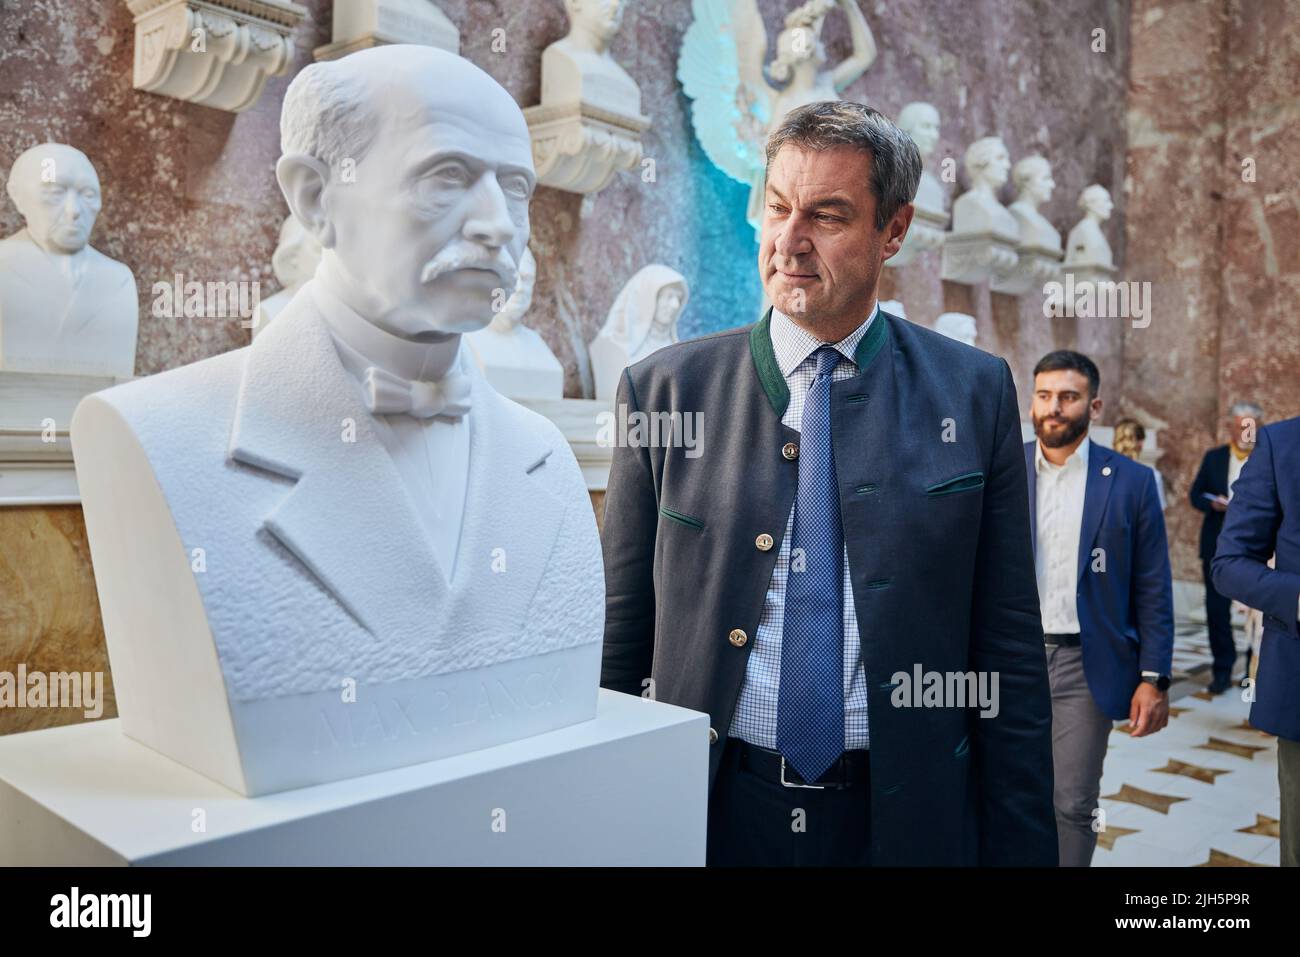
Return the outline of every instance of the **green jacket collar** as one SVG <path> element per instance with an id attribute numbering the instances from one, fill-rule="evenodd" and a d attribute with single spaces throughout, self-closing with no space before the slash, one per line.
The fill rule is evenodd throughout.
<path id="1" fill-rule="evenodd" d="M 761 385 L 778 417 L 783 417 L 790 400 L 789 388 L 776 360 L 770 334 L 771 306 L 752 328 L 749 337 L 751 354 Z M 854 358 L 860 374 L 865 371 L 881 350 L 889 336 L 887 314 L 881 311 L 858 344 Z"/>

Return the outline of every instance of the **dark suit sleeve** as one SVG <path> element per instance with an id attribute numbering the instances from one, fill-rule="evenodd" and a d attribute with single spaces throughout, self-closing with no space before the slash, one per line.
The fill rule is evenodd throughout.
<path id="1" fill-rule="evenodd" d="M 1204 493 L 1211 491 L 1209 485 L 1210 480 L 1209 465 L 1211 454 L 1207 452 L 1203 458 L 1194 481 L 1191 486 L 1189 496 L 1192 506 L 1198 510 L 1207 513 L 1211 511 L 1211 506 L 1208 500 L 1204 499 Z"/>
<path id="2" fill-rule="evenodd" d="M 642 682 L 651 676 L 654 647 L 655 609 L 653 566 L 658 513 L 657 496 L 648 450 L 644 445 L 615 443 L 605 499 L 602 538 L 606 592 L 606 609 L 601 682 L 602 687 L 640 696 L 644 689 Z M 637 409 L 637 399 L 629 373 L 625 370 L 618 389 L 615 410 L 629 415 Z"/>
<path id="3" fill-rule="evenodd" d="M 1273 554 L 1282 517 L 1270 432 L 1261 428 L 1256 447 L 1247 461 L 1236 483 L 1212 564 L 1214 586 L 1223 594 L 1262 611 L 1288 628 L 1293 636 L 1300 637 L 1297 621 L 1297 602 L 1300 597 L 1300 574 L 1269 568 L 1267 563 Z"/>
<path id="4" fill-rule="evenodd" d="M 1174 627 L 1172 580 L 1166 529 L 1153 470 L 1146 468 L 1136 523 L 1131 591 L 1140 644 L 1140 669 L 1166 675 L 1171 674 Z"/>
<path id="5" fill-rule="evenodd" d="M 996 718 L 974 718 L 981 826 L 980 865 L 1057 866 L 1058 856 L 1053 796 L 1051 706 L 1030 530 L 1027 476 L 1015 388 L 1008 366 L 1002 361 L 1000 396 L 989 479 L 986 483 L 974 585 L 971 628 L 971 660 L 976 671 L 996 674 L 1000 708 Z"/>

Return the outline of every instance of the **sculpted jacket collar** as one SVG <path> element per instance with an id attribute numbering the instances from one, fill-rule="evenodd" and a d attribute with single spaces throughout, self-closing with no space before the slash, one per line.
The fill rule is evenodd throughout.
<path id="1" fill-rule="evenodd" d="M 363 628 L 378 637 L 401 632 L 440 634 L 439 624 L 491 576 L 491 556 L 507 528 L 512 539 L 552 544 L 562 523 L 562 509 L 535 507 L 540 483 L 530 475 L 553 452 L 546 438 L 513 428 L 506 401 L 470 368 L 475 424 L 471 438 L 469 484 L 456 578 L 449 582 L 423 533 L 409 497 L 354 382 L 341 364 L 333 339 L 309 295 L 299 294 L 248 350 L 228 449 L 231 459 L 296 481 L 263 522 L 263 528 L 297 557 Z M 511 588 L 492 592 L 503 605 L 497 620 L 522 622 L 546 562 L 510 564 Z M 394 592 L 418 597 L 413 601 L 389 602 Z"/>

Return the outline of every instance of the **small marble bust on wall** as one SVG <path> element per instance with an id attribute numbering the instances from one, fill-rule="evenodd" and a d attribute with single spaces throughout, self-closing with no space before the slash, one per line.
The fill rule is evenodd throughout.
<path id="1" fill-rule="evenodd" d="M 650 122 L 641 112 L 641 93 L 634 79 L 610 56 L 609 47 L 622 22 L 623 0 L 564 0 L 571 26 L 569 34 L 547 47 L 542 54 L 541 104 L 525 109 L 539 182 L 553 188 L 584 194 L 604 189 L 617 170 L 631 170 L 642 158 L 641 135 Z"/>
<path id="2" fill-rule="evenodd" d="M 464 336 L 471 355 L 492 386 L 510 399 L 559 399 L 563 397 L 563 368 L 540 335 L 522 322 L 531 305 L 537 266 L 531 250 L 526 247 L 519 265 L 515 289 L 487 327 Z"/>
<path id="3" fill-rule="evenodd" d="M 597 400 L 612 401 L 616 398 L 619 380 L 624 369 L 662 347 L 678 341 L 677 324 L 689 296 L 689 291 L 684 277 L 666 265 L 652 263 L 636 273 L 619 293 L 603 327 L 589 348 Z"/>
<path id="4" fill-rule="evenodd" d="M 541 101 L 547 105 L 582 102 L 598 108 L 621 114 L 640 115 L 641 94 L 637 84 L 609 53 L 610 44 L 621 26 L 624 0 L 565 0 L 564 5 L 570 21 L 570 33 L 543 50 Z"/>
<path id="5" fill-rule="evenodd" d="M 1019 223 L 1021 246 L 1061 252 L 1061 238 L 1059 233 L 1039 211 L 1039 206 L 1049 201 L 1055 186 L 1049 162 L 1041 155 L 1032 155 L 1017 162 L 1013 171 L 1013 180 L 1018 191 L 1017 198 L 1008 208 Z"/>
<path id="6" fill-rule="evenodd" d="M 1108 191 L 1102 186 L 1095 184 L 1084 189 L 1080 196 L 1079 205 L 1084 211 L 1084 216 L 1071 231 L 1068 237 L 1065 270 L 1076 273 L 1076 279 L 1103 278 L 1115 272 L 1111 247 L 1102 230 L 1101 224 L 1110 218 L 1113 208 L 1113 201 Z"/>
<path id="7" fill-rule="evenodd" d="M 284 220 L 280 230 L 278 244 L 272 256 L 272 267 L 274 275 L 282 287 L 280 291 L 260 302 L 253 329 L 253 336 L 258 335 L 283 309 L 307 280 L 312 277 L 321 258 L 321 246 L 314 236 L 304 228 L 291 213 Z"/>
<path id="8" fill-rule="evenodd" d="M 999 137 L 985 137 L 968 146 L 964 160 L 970 188 L 954 202 L 952 230 L 944 242 L 943 279 L 970 284 L 985 281 L 995 274 L 1010 271 L 1016 265 L 1019 228 L 1016 218 L 998 201 L 997 192 L 1006 183 L 1011 165 L 1007 148 Z"/>
<path id="9" fill-rule="evenodd" d="M 1020 296 L 1058 276 L 1062 251 L 1060 234 L 1039 211 L 1038 206 L 1049 201 L 1055 186 L 1049 162 L 1041 155 L 1032 155 L 1018 160 L 1011 175 L 1017 189 L 1017 198 L 1008 208 L 1017 221 L 1019 232 L 1018 252 L 1020 256 L 1015 269 L 1008 273 L 994 276 L 990 287 L 993 291 Z"/>
<path id="10" fill-rule="evenodd" d="M 1010 169 L 1009 152 L 999 137 L 986 137 L 975 142 L 965 151 L 964 164 L 971 187 L 954 202 L 953 232 L 967 234 L 994 233 L 1014 241 L 1018 238 L 1019 227 L 1014 217 L 998 200 L 997 192 L 1006 183 Z"/>
<path id="11" fill-rule="evenodd" d="M 0 370 L 128 378 L 134 374 L 139 308 L 135 279 L 129 268 L 87 245 L 101 205 L 100 183 L 93 165 L 83 153 L 68 145 L 48 143 L 29 148 L 14 161 L 7 182 L 8 194 L 25 221 L 24 229 L 0 241 Z"/>
<path id="12" fill-rule="evenodd" d="M 947 312 L 940 315 L 936 321 L 934 330 L 943 335 L 971 346 L 976 346 L 977 333 L 976 320 L 972 315 L 954 312 Z"/>
<path id="13" fill-rule="evenodd" d="M 885 262 L 892 266 L 902 266 L 911 263 L 922 253 L 942 246 L 949 219 L 946 196 L 940 182 L 928 171 L 922 170 L 915 201 L 915 214 L 903 245 L 897 254 Z M 906 105 L 899 113 L 898 124 L 915 141 L 924 163 L 934 154 L 940 136 L 940 116 L 935 106 L 923 102 L 914 102 Z"/>

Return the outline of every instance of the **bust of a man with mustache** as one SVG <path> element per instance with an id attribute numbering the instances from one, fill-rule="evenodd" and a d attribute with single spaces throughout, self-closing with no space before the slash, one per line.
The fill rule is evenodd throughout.
<path id="1" fill-rule="evenodd" d="M 430 759 L 574 723 L 594 716 L 603 612 L 603 574 L 594 517 L 578 466 L 558 428 L 493 391 L 462 347 L 462 335 L 485 327 L 514 284 L 529 232 L 528 202 L 536 185 L 528 129 L 515 100 L 488 75 L 462 58 L 434 48 L 394 45 L 308 66 L 292 82 L 284 101 L 277 177 L 291 212 L 323 249 L 316 272 L 252 346 L 97 395 L 77 409 L 73 440 L 115 679 L 125 678 L 121 710 L 125 731 L 247 794 L 271 791 Z M 194 709 L 213 714 L 218 742 L 200 752 L 167 724 Z M 351 680 L 365 709 L 340 699 L 340 681 Z"/>

